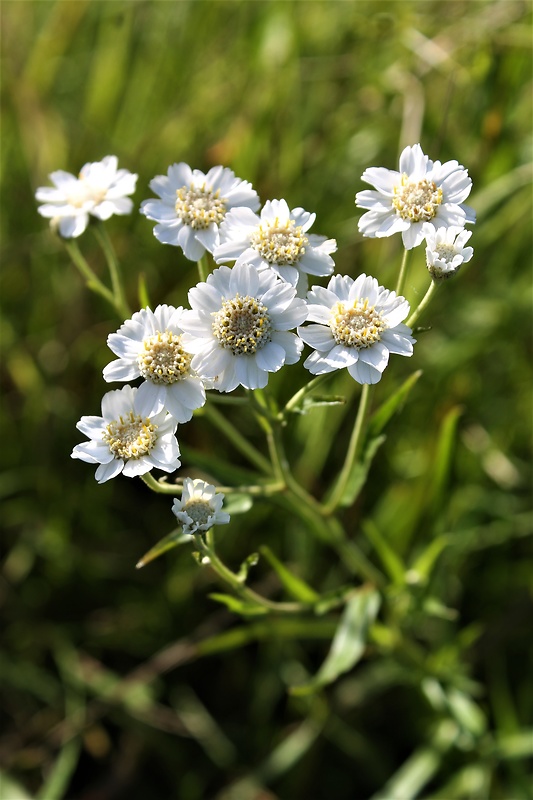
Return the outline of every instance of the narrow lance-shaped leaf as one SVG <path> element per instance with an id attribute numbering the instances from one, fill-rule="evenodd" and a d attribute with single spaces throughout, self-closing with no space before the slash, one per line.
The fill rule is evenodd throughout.
<path id="1" fill-rule="evenodd" d="M 304 581 L 292 573 L 274 554 L 267 546 L 262 546 L 260 549 L 261 554 L 265 557 L 277 574 L 282 584 L 289 594 L 297 600 L 306 603 L 314 603 L 320 599 L 320 595 L 316 592 Z"/>
<path id="2" fill-rule="evenodd" d="M 408 377 L 395 393 L 392 394 L 375 412 L 372 416 L 369 422 L 368 433 L 368 438 L 372 438 L 380 434 L 395 413 L 400 410 L 407 399 L 409 394 L 423 373 L 420 369 Z"/>
<path id="3" fill-rule="evenodd" d="M 354 503 L 365 483 L 372 462 L 379 448 L 385 440 L 385 436 L 378 436 L 368 442 L 361 461 L 356 462 L 353 467 L 345 490 L 340 502 L 340 506 L 349 507 Z"/>
<path id="4" fill-rule="evenodd" d="M 221 603 L 234 613 L 247 617 L 267 614 L 269 610 L 262 606 L 246 601 L 242 600 L 231 595 L 220 593 L 212 593 L 208 596 L 214 600 Z"/>
<path id="5" fill-rule="evenodd" d="M 380 605 L 381 599 L 378 591 L 365 589 L 360 591 L 347 601 L 328 654 L 317 674 L 309 682 L 291 687 L 291 693 L 297 695 L 303 695 L 312 693 L 336 680 L 339 676 L 349 671 L 361 658 L 365 650 L 369 628 L 376 618 Z"/>
<path id="6" fill-rule="evenodd" d="M 136 565 L 138 569 L 143 567 L 150 562 L 154 560 L 167 551 L 181 544 L 192 542 L 192 536 L 189 534 L 184 534 L 180 525 L 179 527 L 163 538 L 155 545 L 140 559 Z"/>

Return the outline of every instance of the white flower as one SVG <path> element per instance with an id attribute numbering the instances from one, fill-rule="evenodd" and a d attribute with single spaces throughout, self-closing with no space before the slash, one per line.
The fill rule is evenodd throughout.
<path id="1" fill-rule="evenodd" d="M 146 217 L 159 223 L 154 227 L 154 235 L 162 243 L 180 246 L 188 259 L 198 261 L 206 251 L 212 252 L 219 241 L 219 227 L 227 212 L 234 207 L 245 206 L 253 210 L 258 209 L 260 204 L 258 196 L 251 184 L 236 177 L 231 169 L 215 166 L 206 174 L 181 162 L 168 167 L 167 176 L 157 176 L 149 183 L 151 190 L 161 198 L 142 201 L 140 210 Z"/>
<path id="2" fill-rule="evenodd" d="M 165 409 L 180 423 L 190 421 L 194 410 L 205 404 L 205 391 L 202 382 L 190 368 L 192 356 L 183 346 L 180 322 L 184 308 L 165 305 L 158 305 L 154 312 L 147 308 L 133 314 L 132 318 L 124 323 L 117 332 L 109 335 L 107 341 L 109 347 L 119 358 L 104 367 L 103 376 L 106 381 L 128 381 L 140 377 L 146 378 L 138 390 L 136 400 L 138 411 L 143 417 L 156 414 Z"/>
<path id="3" fill-rule="evenodd" d="M 91 440 L 78 445 L 73 450 L 71 456 L 93 464 L 99 464 L 95 475 L 97 482 L 102 483 L 121 473 L 129 477 L 142 475 L 155 468 L 171 473 L 180 466 L 178 442 L 175 437 L 177 422 L 164 410 L 156 414 L 142 415 L 139 409 L 137 399 L 138 389 L 126 386 L 121 389 L 106 393 L 102 400 L 102 417 L 92 416 L 83 416 L 76 427 Z"/>
<path id="4" fill-rule="evenodd" d="M 402 297 L 380 286 L 375 278 L 362 274 L 355 280 L 348 276 L 335 275 L 329 282 L 327 288 L 314 286 L 308 294 L 308 320 L 315 323 L 298 329 L 299 336 L 315 350 L 304 362 L 304 366 L 313 374 L 318 375 L 346 367 L 350 375 L 360 384 L 377 383 L 388 363 L 390 353 L 412 356 L 414 340 L 408 327 L 402 323 L 409 313 L 409 303 Z"/>
<path id="5" fill-rule="evenodd" d="M 444 163 L 431 161 L 423 152 L 419 144 L 404 149 L 400 157 L 399 172 L 380 167 L 367 169 L 362 176 L 362 180 L 375 186 L 377 191 L 366 190 L 356 194 L 356 205 L 369 210 L 359 219 L 359 229 L 365 237 L 386 237 L 401 231 L 405 249 L 411 249 L 419 245 L 425 237 L 422 229 L 423 223 L 429 223 L 436 228 L 454 226 L 464 227 L 465 223 L 475 223 L 475 211 L 463 203 L 470 193 L 472 182 L 466 169 L 455 160 Z"/>
<path id="6" fill-rule="evenodd" d="M 332 275 L 335 263 L 329 254 L 336 251 L 336 241 L 322 236 L 306 233 L 314 222 L 316 215 L 308 212 L 301 208 L 290 210 L 285 200 L 266 201 L 259 217 L 247 208 L 236 208 L 228 214 L 221 226 L 220 235 L 220 244 L 215 248 L 214 256 L 217 263 L 226 263 L 234 260 L 236 266 L 242 263 L 249 263 L 259 269 L 271 269 L 291 285 L 296 286 L 303 273 L 319 276 Z M 303 274 L 304 285 L 306 289 L 306 278 Z"/>
<path id="7" fill-rule="evenodd" d="M 216 487 L 198 479 L 184 478 L 183 489 L 181 500 L 175 498 L 171 509 L 183 527 L 183 533 L 192 535 L 198 531 L 206 531 L 218 524 L 227 524 L 230 520 L 230 515 L 221 510 L 224 497 L 224 493 L 216 493 Z"/>
<path id="8" fill-rule="evenodd" d="M 275 372 L 285 365 L 298 362 L 303 345 L 296 335 L 288 332 L 306 319 L 307 311 L 305 301 L 296 297 L 296 289 L 269 271 L 258 272 L 252 265 L 242 264 L 231 269 L 226 266 L 220 267 L 208 276 L 206 283 L 200 283 L 189 291 L 189 300 L 192 310 L 184 312 L 180 324 L 185 333 L 183 340 L 184 346 L 194 355 L 191 366 L 203 378 L 210 379 L 219 391 L 229 392 L 241 385 L 248 389 L 262 388 L 267 384 L 269 372 Z"/>
<path id="9" fill-rule="evenodd" d="M 132 200 L 126 197 L 134 192 L 137 176 L 124 169 L 117 170 L 118 160 L 116 156 L 106 156 L 102 161 L 85 164 L 77 177 L 65 171 L 55 171 L 49 176 L 55 187 L 43 187 L 36 189 L 36 199 L 45 203 L 37 209 L 41 215 L 51 219 L 51 224 L 58 227 L 60 235 L 68 239 L 82 234 L 88 225 L 90 215 L 105 221 L 114 214 L 124 215 L 131 212 L 133 205 Z"/>
<path id="10" fill-rule="evenodd" d="M 457 272 L 463 263 L 469 262 L 473 254 L 473 247 L 463 247 L 473 233 L 459 227 L 440 228 L 436 230 L 430 224 L 423 228 L 426 239 L 426 261 L 429 272 L 435 280 L 441 280 L 449 278 Z"/>

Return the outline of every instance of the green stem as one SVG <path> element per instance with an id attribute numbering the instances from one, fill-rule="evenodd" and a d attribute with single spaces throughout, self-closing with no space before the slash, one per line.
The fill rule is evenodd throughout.
<path id="1" fill-rule="evenodd" d="M 210 565 L 223 581 L 225 581 L 237 594 L 246 599 L 271 611 L 275 611 L 283 613 L 298 613 L 311 610 L 313 607 L 307 604 L 292 602 L 278 602 L 269 600 L 243 584 L 241 579 L 222 562 L 216 553 L 215 549 L 213 528 L 205 534 L 205 542 L 200 535 L 195 535 L 194 540 L 197 547 L 209 559 Z"/>
<path id="2" fill-rule="evenodd" d="M 205 252 L 204 255 L 198 260 L 197 265 L 199 277 L 200 282 L 205 282 L 209 273 L 209 269 L 208 260 Z"/>
<path id="3" fill-rule="evenodd" d="M 66 249 L 69 254 L 72 261 L 86 281 L 88 288 L 101 296 L 115 308 L 115 299 L 112 292 L 103 284 L 93 271 L 82 254 L 76 241 L 74 240 L 63 240 Z"/>
<path id="4" fill-rule="evenodd" d="M 335 484 L 332 490 L 330 498 L 324 507 L 326 515 L 334 512 L 342 499 L 352 471 L 353 465 L 357 457 L 362 438 L 364 422 L 369 404 L 370 392 L 370 384 L 363 384 L 358 410 L 348 448 L 343 466 Z"/>
<path id="5" fill-rule="evenodd" d="M 104 224 L 99 222 L 93 229 L 96 237 L 104 253 L 110 273 L 113 290 L 115 308 L 124 319 L 131 317 L 131 312 L 125 295 L 123 282 L 118 261 Z"/>
<path id="6" fill-rule="evenodd" d="M 285 486 L 282 482 L 270 482 L 272 483 L 232 486 L 217 485 L 217 491 L 226 494 L 247 494 L 255 496 L 270 496 L 284 490 Z M 165 479 L 157 480 L 149 473 L 139 476 L 151 490 L 159 494 L 174 495 L 180 496 L 183 490 L 182 484 L 166 484 Z"/>
<path id="7" fill-rule="evenodd" d="M 227 418 L 211 405 L 206 405 L 205 409 L 205 413 L 208 418 L 246 458 L 263 472 L 270 475 L 272 474 L 272 467 L 270 463 L 233 425 Z"/>
<path id="8" fill-rule="evenodd" d="M 334 372 L 319 375 L 313 379 L 301 389 L 293 395 L 284 407 L 282 414 L 290 412 L 297 407 L 306 395 L 314 390 L 326 379 L 332 376 Z"/>
<path id="9" fill-rule="evenodd" d="M 397 295 L 402 295 L 404 288 L 407 274 L 408 260 L 411 250 L 405 249 L 403 255 L 397 285 L 395 290 Z"/>
<path id="10" fill-rule="evenodd" d="M 413 312 L 406 322 L 406 325 L 412 329 L 414 325 L 430 303 L 438 287 L 438 283 L 432 280 L 428 289 L 418 306 Z"/>

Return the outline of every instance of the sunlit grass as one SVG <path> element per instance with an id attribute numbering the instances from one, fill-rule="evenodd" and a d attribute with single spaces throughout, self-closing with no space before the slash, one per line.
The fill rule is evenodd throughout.
<path id="1" fill-rule="evenodd" d="M 530 598 L 531 292 L 531 10 L 526 2 L 191 2 L 167 3 L 7 2 L 1 6 L 4 92 L 2 217 L 3 472 L 0 478 L 6 549 L 0 593 L 6 621 L 1 669 L 4 706 L 11 718 L 0 740 L 3 769 L 32 796 L 76 798 L 116 779 L 115 797 L 253 798 L 263 786 L 280 798 L 528 798 L 533 697 L 527 651 Z M 136 203 L 150 196 L 148 181 L 181 159 L 203 170 L 221 162 L 254 185 L 263 200 L 276 197 L 317 212 L 316 231 L 338 239 L 337 272 L 354 276 L 365 270 L 386 285 L 395 279 L 402 253 L 399 240 L 362 240 L 353 199 L 366 166 L 396 167 L 399 149 L 418 140 L 433 159 L 457 159 L 469 169 L 478 219 L 472 238 L 475 259 L 437 293 L 413 358 L 394 365 L 376 391 L 375 408 L 416 369 L 424 371 L 372 465 L 369 481 L 346 521 L 370 563 L 385 576 L 388 599 L 398 616 L 375 630 L 375 647 L 384 647 L 392 634 L 405 637 L 405 650 L 391 658 L 369 659 L 315 699 L 287 696 L 287 688 L 318 672 L 336 628 L 334 614 L 300 623 L 285 619 L 240 621 L 214 605 L 207 595 L 219 587 L 184 551 L 175 550 L 139 572 L 134 564 L 173 524 L 171 509 L 137 483 L 120 479 L 98 488 L 91 469 L 70 460 L 79 416 L 98 412 L 108 354 L 105 339 L 118 323 L 101 299 L 87 292 L 62 247 L 37 214 L 34 192 L 55 168 L 72 171 L 113 152 L 139 178 Z M 264 542 L 311 585 L 333 588 L 350 579 L 336 557 L 284 510 L 261 502 L 224 532 L 219 547 L 235 566 Z M 109 221 L 108 229 L 123 265 L 130 303 L 135 306 L 141 272 L 151 301 L 183 304 L 196 269 L 177 249 L 159 245 L 147 220 L 137 214 Z M 348 403 L 296 418 L 287 438 L 296 473 L 320 497 L 325 479 L 341 464 L 359 388 L 334 377 L 330 392 L 344 394 Z M 183 450 L 210 460 L 233 453 L 200 415 L 183 432 Z M 422 252 L 414 253 L 406 290 L 415 299 L 428 285 Z M 272 377 L 275 388 L 287 399 L 302 382 L 300 364 Z M 105 275 L 105 262 L 90 230 L 79 243 L 98 274 Z M 264 442 L 252 419 L 228 412 L 259 448 Z M 277 593 L 269 565 L 263 558 L 252 578 Z M 440 697 L 434 674 L 448 676 L 446 699 Z M 398 562 L 413 582 L 398 585 Z M 327 456 L 326 436 L 340 444 Z"/>

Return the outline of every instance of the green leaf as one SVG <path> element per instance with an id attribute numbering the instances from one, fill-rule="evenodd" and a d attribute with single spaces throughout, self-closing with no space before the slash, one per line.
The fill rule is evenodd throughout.
<path id="1" fill-rule="evenodd" d="M 262 606 L 254 604 L 248 601 L 244 601 L 233 596 L 221 593 L 213 593 L 208 596 L 214 600 L 223 604 L 231 611 L 242 616 L 256 616 L 268 614 L 268 610 Z"/>
<path id="2" fill-rule="evenodd" d="M 306 414 L 314 408 L 327 406 L 344 405 L 346 402 L 346 397 L 339 395 L 316 395 L 312 396 L 307 396 L 303 398 L 301 405 L 290 410 L 295 413 Z"/>
<path id="3" fill-rule="evenodd" d="M 154 560 L 167 551 L 179 545 L 191 542 L 193 537 L 189 534 L 182 533 L 182 528 L 180 526 L 162 539 L 141 558 L 136 565 L 138 569 L 143 567 L 150 562 Z"/>
<path id="4" fill-rule="evenodd" d="M 359 591 L 348 600 L 333 639 L 329 653 L 316 675 L 307 683 L 291 687 L 291 693 L 295 695 L 305 695 L 313 693 L 336 680 L 339 676 L 349 671 L 359 661 L 363 654 L 366 646 L 368 628 L 375 621 L 380 605 L 381 599 L 378 591 L 365 589 Z"/>
<path id="5" fill-rule="evenodd" d="M 423 373 L 420 369 L 408 377 L 407 379 L 392 396 L 389 397 L 373 414 L 369 422 L 368 431 L 367 435 L 369 439 L 378 436 L 383 430 L 394 414 L 401 410 L 409 394 Z"/>
<path id="6" fill-rule="evenodd" d="M 151 307 L 150 301 L 147 288 L 146 277 L 144 273 L 140 273 L 138 281 L 138 289 L 139 307 L 142 309 L 147 307 Z"/>
<path id="7" fill-rule="evenodd" d="M 364 485 L 372 462 L 379 448 L 385 440 L 386 436 L 379 436 L 370 440 L 365 448 L 362 460 L 355 463 L 351 473 L 339 505 L 347 508 L 353 504 Z"/>
<path id="8" fill-rule="evenodd" d="M 253 499 L 249 494 L 241 493 L 225 494 L 223 509 L 232 516 L 245 513 L 253 506 Z"/>
<path id="9" fill-rule="evenodd" d="M 314 610 L 317 615 L 322 615 L 334 608 L 336 608 L 346 603 L 347 596 L 354 592 L 354 585 L 345 585 L 320 595 L 318 601 L 315 603 Z"/>
<path id="10" fill-rule="evenodd" d="M 306 603 L 314 603 L 320 599 L 320 595 L 316 592 L 304 581 L 292 573 L 274 554 L 267 545 L 260 547 L 261 554 L 265 557 L 278 576 L 282 584 L 289 594 L 297 600 Z"/>
<path id="11" fill-rule="evenodd" d="M 393 582 L 398 585 L 403 585 L 405 582 L 405 566 L 401 559 L 391 546 L 386 540 L 377 527 L 372 521 L 368 520 L 362 523 L 363 531 L 375 549 L 387 573 Z"/>
<path id="12" fill-rule="evenodd" d="M 433 468 L 426 507 L 438 511 L 444 502 L 448 479 L 451 467 L 458 423 L 459 418 L 463 412 L 462 407 L 456 406 L 450 409 L 441 423 L 435 456 L 433 460 Z"/>
<path id="13" fill-rule="evenodd" d="M 460 727 L 469 733 L 475 738 L 479 738 L 486 731 L 487 723 L 484 713 L 474 700 L 465 693 L 455 688 L 448 691 L 447 696 L 448 705 L 451 713 Z"/>
<path id="14" fill-rule="evenodd" d="M 418 557 L 411 567 L 410 572 L 418 577 L 418 582 L 427 582 L 440 555 L 450 543 L 450 537 L 446 535 L 441 535 L 431 541 Z"/>
<path id="15" fill-rule="evenodd" d="M 259 560 L 259 553 L 252 553 L 243 561 L 237 574 L 237 578 L 244 584 L 247 578 L 250 568 L 256 566 Z"/>

